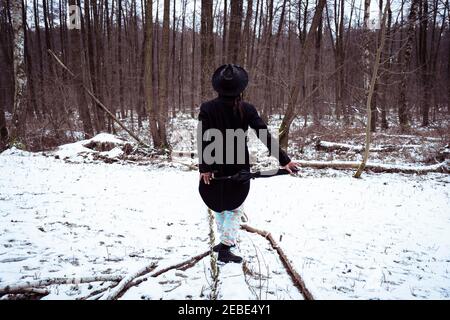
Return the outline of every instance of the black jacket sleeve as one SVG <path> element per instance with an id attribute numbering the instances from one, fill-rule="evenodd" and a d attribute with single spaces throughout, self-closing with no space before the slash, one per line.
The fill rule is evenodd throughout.
<path id="1" fill-rule="evenodd" d="M 205 148 L 210 142 L 208 141 L 202 141 L 206 130 L 210 127 L 207 113 L 205 109 L 205 105 L 202 103 L 198 117 L 197 140 L 197 152 L 199 160 L 199 169 L 200 173 L 211 172 L 211 167 L 203 161 L 203 152 Z"/>
<path id="2" fill-rule="evenodd" d="M 269 151 L 271 156 L 273 156 L 278 159 L 281 166 L 284 166 L 290 162 L 291 160 L 286 153 L 280 148 L 277 140 L 272 137 L 265 122 L 262 120 L 254 106 L 250 104 L 247 104 L 247 116 L 248 122 L 250 127 L 255 130 L 257 137 L 265 144 Z M 278 155 L 275 151 L 278 150 Z"/>

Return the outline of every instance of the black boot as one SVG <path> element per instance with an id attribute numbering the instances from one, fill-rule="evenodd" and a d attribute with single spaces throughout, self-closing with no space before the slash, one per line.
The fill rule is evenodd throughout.
<path id="1" fill-rule="evenodd" d="M 231 247 L 223 244 L 223 248 L 221 248 L 218 252 L 218 260 L 222 262 L 226 263 L 230 262 L 241 263 L 243 259 L 239 256 L 233 254 L 230 250 Z"/>
<path id="2" fill-rule="evenodd" d="M 215 252 L 219 252 L 219 251 L 230 247 L 222 243 L 220 243 L 218 244 L 213 247 L 213 251 Z M 235 245 L 230 246 L 233 247 L 235 247 Z"/>

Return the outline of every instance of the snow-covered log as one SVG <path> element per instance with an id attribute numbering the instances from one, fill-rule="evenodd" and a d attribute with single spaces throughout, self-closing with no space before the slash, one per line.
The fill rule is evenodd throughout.
<path id="1" fill-rule="evenodd" d="M 448 173 L 450 170 L 450 164 L 447 162 L 442 162 L 434 165 L 418 166 L 397 165 L 393 164 L 371 163 L 367 163 L 364 170 L 367 170 L 378 173 L 395 173 L 418 174 L 424 174 L 433 172 L 442 173 Z M 297 162 L 300 166 L 304 167 L 308 167 L 320 169 L 328 168 L 335 169 L 357 169 L 360 163 L 355 161 L 317 161 L 299 160 L 295 162 Z"/>
<path id="2" fill-rule="evenodd" d="M 276 250 L 284 266 L 291 278 L 294 284 L 299 290 L 305 299 L 306 300 L 314 300 L 313 296 L 306 286 L 300 275 L 295 270 L 283 251 L 278 244 L 273 238 L 270 232 L 265 231 L 254 228 L 244 224 L 240 227 L 250 233 L 255 233 L 260 235 L 268 240 L 272 247 L 272 248 Z"/>
<path id="3" fill-rule="evenodd" d="M 123 276 L 105 275 L 98 275 L 100 276 L 95 276 L 76 278 L 47 278 L 39 280 L 22 282 L 22 283 L 11 284 L 0 288 L 0 295 L 12 293 L 22 293 L 26 290 L 29 290 L 35 288 L 40 288 L 52 285 L 71 284 L 75 284 L 106 281 L 111 281 L 118 282 L 122 280 Z"/>
<path id="4" fill-rule="evenodd" d="M 318 140 L 315 145 L 316 150 L 327 151 L 331 152 L 334 151 L 344 151 L 342 152 L 352 151 L 358 153 L 364 152 L 364 146 L 357 146 L 349 144 L 342 143 L 338 143 L 326 141 Z M 409 149 L 419 147 L 419 145 L 405 145 L 401 146 L 389 145 L 384 145 L 376 147 L 371 147 L 368 152 L 391 152 L 402 149 Z"/>
<path id="5" fill-rule="evenodd" d="M 152 271 L 156 268 L 157 264 L 153 262 L 153 263 L 142 268 L 131 274 L 130 274 L 122 279 L 117 286 L 113 288 L 108 290 L 100 299 L 101 300 L 113 300 L 115 299 L 126 289 L 127 285 L 137 278 Z"/>

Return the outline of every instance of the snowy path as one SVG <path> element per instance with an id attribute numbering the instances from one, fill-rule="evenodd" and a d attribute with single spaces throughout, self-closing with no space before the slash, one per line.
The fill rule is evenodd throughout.
<path id="1" fill-rule="evenodd" d="M 159 268 L 175 264 L 208 249 L 208 228 L 206 211 L 197 192 L 197 173 L 177 170 L 112 164 L 71 164 L 38 155 L 19 152 L 15 154 L 3 153 L 0 157 L 0 286 L 7 283 L 46 277 L 83 276 L 99 274 L 125 275 L 155 261 Z M 365 175 L 363 180 L 355 180 L 349 175 L 340 173 L 335 177 L 279 177 L 254 181 L 245 209 L 251 225 L 272 232 L 316 299 L 338 298 L 378 299 L 450 298 L 450 216 L 449 177 L 444 175 L 411 176 L 395 175 Z M 219 299 L 302 299 L 267 242 L 259 236 L 242 231 L 239 250 L 247 260 L 247 271 L 245 277 L 240 264 L 221 266 Z M 122 299 L 208 299 L 209 256 L 187 271 L 173 270 L 129 290 Z M 53 287 L 47 299 L 77 298 L 87 296 L 99 283 Z"/>

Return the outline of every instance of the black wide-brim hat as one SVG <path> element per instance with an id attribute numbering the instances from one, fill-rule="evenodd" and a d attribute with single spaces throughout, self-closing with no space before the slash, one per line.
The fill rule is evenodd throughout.
<path id="1" fill-rule="evenodd" d="M 224 96 L 237 96 L 244 91 L 248 84 L 248 74 L 246 70 L 238 65 L 232 64 L 225 64 L 217 68 L 212 77 L 212 85 L 215 91 Z"/>

